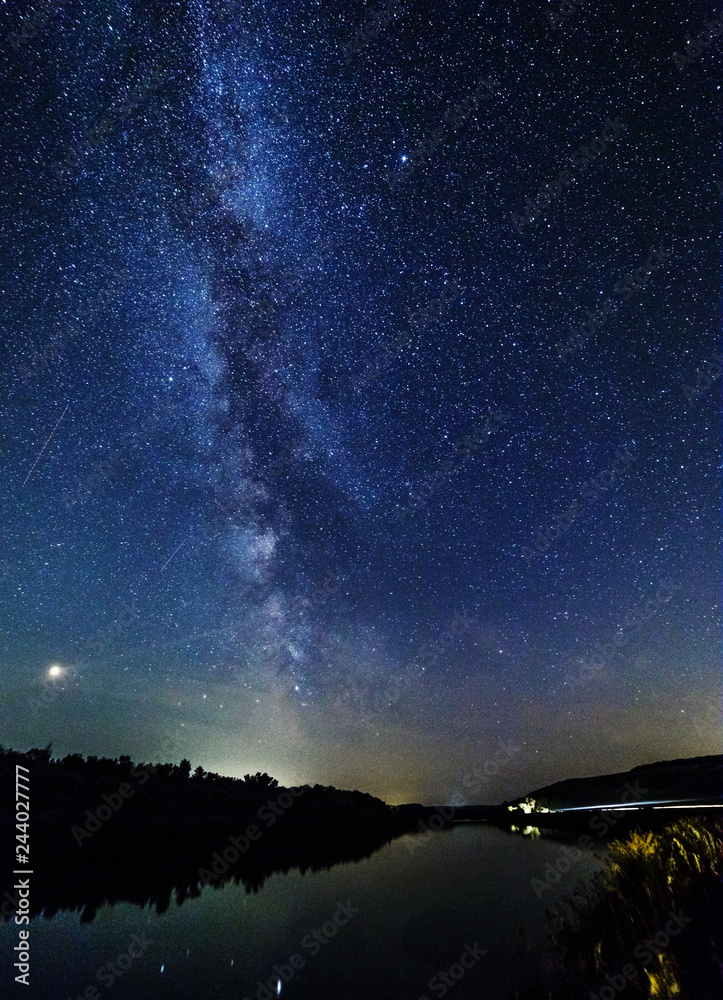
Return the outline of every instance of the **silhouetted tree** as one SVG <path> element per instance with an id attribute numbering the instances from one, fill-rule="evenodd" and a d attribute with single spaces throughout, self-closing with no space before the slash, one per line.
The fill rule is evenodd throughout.
<path id="1" fill-rule="evenodd" d="M 27 755 L 33 763 L 49 763 L 52 749 L 52 742 L 44 748 L 34 748 L 28 751 Z"/>
<path id="2" fill-rule="evenodd" d="M 244 775 L 244 779 L 245 783 L 259 789 L 264 789 L 277 787 L 279 783 L 277 779 L 273 778 L 266 773 L 257 772 L 253 775 L 248 774 Z"/>
<path id="3" fill-rule="evenodd" d="M 86 762 L 81 754 L 76 753 L 67 755 L 60 762 L 63 766 L 72 769 L 82 768 Z"/>

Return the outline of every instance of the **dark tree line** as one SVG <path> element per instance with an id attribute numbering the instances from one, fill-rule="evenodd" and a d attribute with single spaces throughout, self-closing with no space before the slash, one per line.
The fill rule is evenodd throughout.
<path id="1" fill-rule="evenodd" d="M 253 821 L 260 809 L 271 806 L 280 826 L 316 826 L 321 823 L 361 822 L 393 817 L 395 810 L 371 795 L 357 791 L 345 791 L 319 784 L 295 786 L 293 797 L 268 773 L 247 774 L 241 779 L 206 771 L 200 766 L 194 770 L 186 757 L 178 763 L 134 763 L 128 754 L 112 758 L 69 754 L 62 758 L 52 758 L 52 744 L 44 748 L 35 748 L 23 753 L 0 746 L 0 773 L 7 781 L 16 764 L 28 767 L 31 777 L 32 814 L 36 822 L 52 821 L 54 826 L 87 826 L 89 813 L 95 816 L 109 798 L 123 825 L 131 824 L 134 817 L 148 824 L 177 822 L 196 823 Z M 11 819 L 2 815 L 8 807 L 0 803 L 0 818 Z M 61 837 L 68 836 L 67 831 L 59 829 Z"/>

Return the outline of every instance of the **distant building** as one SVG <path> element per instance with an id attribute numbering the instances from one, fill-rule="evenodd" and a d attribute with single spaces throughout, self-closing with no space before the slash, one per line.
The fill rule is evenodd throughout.
<path id="1" fill-rule="evenodd" d="M 534 812 L 550 812 L 549 808 L 543 806 L 528 796 L 522 801 L 516 804 L 508 805 L 508 811 L 521 811 L 526 814 Z"/>

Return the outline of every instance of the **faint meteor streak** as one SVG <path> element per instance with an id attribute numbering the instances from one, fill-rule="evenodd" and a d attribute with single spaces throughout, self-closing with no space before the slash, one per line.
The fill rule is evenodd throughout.
<path id="1" fill-rule="evenodd" d="M 53 436 L 69 407 L 69 403 L 63 412 L 57 422 L 43 446 L 35 461 L 31 467 L 25 479 L 21 485 L 24 486 L 27 482 L 46 448 Z"/>
<path id="2" fill-rule="evenodd" d="M 175 555 L 180 549 L 188 540 L 189 538 L 193 536 L 189 535 L 179 544 L 166 561 L 161 568 L 159 572 L 163 572 Z"/>

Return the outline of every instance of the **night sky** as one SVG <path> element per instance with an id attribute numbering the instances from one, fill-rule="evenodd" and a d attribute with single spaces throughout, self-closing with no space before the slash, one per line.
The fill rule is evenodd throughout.
<path id="1" fill-rule="evenodd" d="M 0 206 L 2 409 L 0 736 L 6 746 L 174 760 L 235 775 L 264 769 L 286 783 L 319 782 L 363 789 L 393 802 L 497 801 L 558 778 L 625 768 L 644 761 L 719 752 L 719 480 L 721 109 L 723 26 L 704 27 L 715 9 L 700 2 L 601 4 L 490 3 L 157 2 L 51 1 L 32 7 L 3 0 L 0 16 Z"/>

